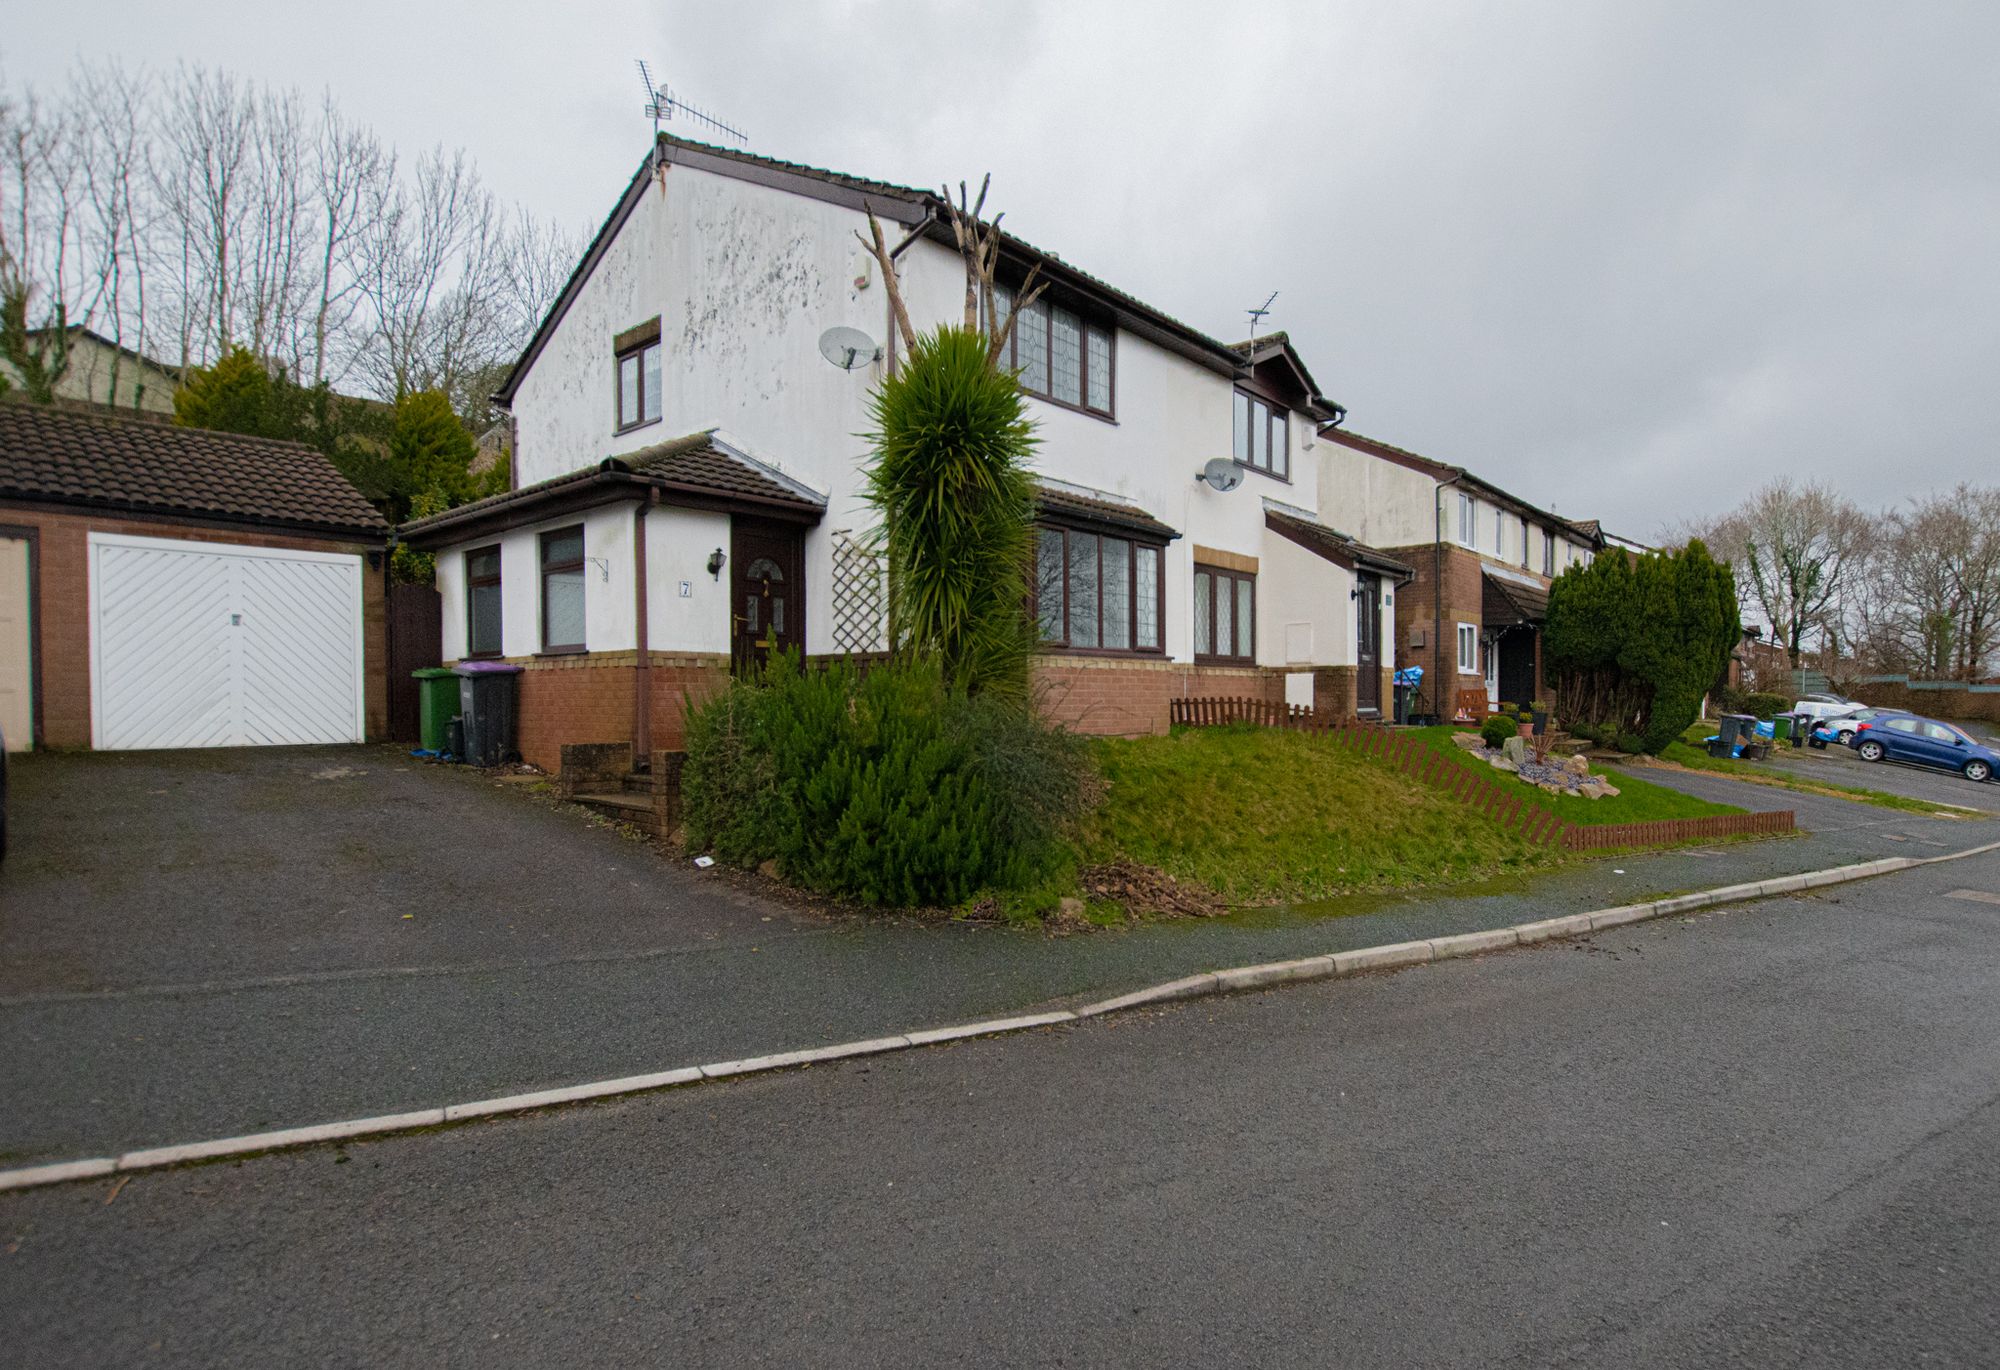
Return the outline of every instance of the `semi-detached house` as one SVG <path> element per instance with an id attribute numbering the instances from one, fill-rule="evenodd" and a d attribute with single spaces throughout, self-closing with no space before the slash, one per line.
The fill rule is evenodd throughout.
<path id="1" fill-rule="evenodd" d="M 882 650 L 884 586 L 863 541 L 874 517 L 862 498 L 868 391 L 897 363 L 888 296 L 856 234 L 871 208 L 898 247 L 900 285 L 919 330 L 963 317 L 964 268 L 932 194 L 660 136 L 497 396 L 515 423 L 514 491 L 405 526 L 404 539 L 436 553 L 446 659 L 497 658 L 521 664 L 521 752 L 552 767 L 565 743 L 633 740 L 639 753 L 679 746 L 685 694 L 711 691 L 746 664 L 788 647 L 813 657 Z M 1034 671 L 1044 709 L 1078 730 L 1126 734 L 1164 731 L 1173 697 L 1236 694 L 1362 712 L 1382 708 L 1409 561 L 1376 551 L 1323 511 L 1345 508 L 1322 489 L 1328 426 L 1341 416 L 1282 336 L 1237 346 L 1212 338 L 1019 239 L 1005 239 L 1000 279 L 1017 284 L 1037 265 L 1048 292 L 1020 319 L 1012 356 L 1040 433 L 1036 612 L 1045 644 Z M 881 341 L 879 355 L 842 370 L 821 353 L 823 335 L 840 325 Z M 1197 477 L 1217 457 L 1236 461 L 1243 480 L 1225 491 Z"/>

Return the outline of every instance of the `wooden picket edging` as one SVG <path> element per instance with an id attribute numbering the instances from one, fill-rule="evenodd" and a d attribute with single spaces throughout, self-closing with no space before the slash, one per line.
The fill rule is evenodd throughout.
<path id="1" fill-rule="evenodd" d="M 1180 726 L 1207 727 L 1248 724 L 1321 735 L 1367 758 L 1389 764 L 1536 844 L 1574 850 L 1622 849 L 1672 845 L 1687 841 L 1743 835 L 1774 835 L 1795 831 L 1795 812 L 1781 811 L 1609 825 L 1574 825 L 1526 798 L 1516 782 L 1506 785 L 1470 770 L 1411 734 L 1355 718 L 1321 713 L 1310 707 L 1252 697 L 1179 698 L 1170 702 L 1170 722 Z"/>

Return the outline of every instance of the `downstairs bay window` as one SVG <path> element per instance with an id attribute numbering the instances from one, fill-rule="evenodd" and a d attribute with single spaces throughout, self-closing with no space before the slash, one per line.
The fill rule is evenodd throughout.
<path id="1" fill-rule="evenodd" d="M 1039 636 L 1043 646 L 1080 651 L 1159 654 L 1162 650 L 1163 587 L 1161 546 L 1105 532 L 1046 525 L 1038 527 L 1034 594 Z"/>

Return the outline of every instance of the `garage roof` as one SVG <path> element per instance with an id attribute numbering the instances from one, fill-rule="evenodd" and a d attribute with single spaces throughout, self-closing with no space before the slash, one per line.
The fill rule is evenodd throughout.
<path id="1" fill-rule="evenodd" d="M 0 401 L 0 499 L 67 504 L 124 512 L 180 515 L 233 524 L 283 527 L 381 539 L 389 529 L 381 515 L 319 451 L 303 444 L 176 426 L 156 420 Z"/>

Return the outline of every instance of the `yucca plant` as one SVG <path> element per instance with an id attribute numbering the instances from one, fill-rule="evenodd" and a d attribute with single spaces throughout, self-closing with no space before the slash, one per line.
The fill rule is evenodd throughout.
<path id="1" fill-rule="evenodd" d="M 937 659 L 947 680 L 967 690 L 1026 700 L 1029 657 L 1034 640 L 1029 614 L 1029 571 L 1033 554 L 1033 483 L 1028 466 L 1037 438 L 1015 377 L 992 366 L 985 333 L 949 325 L 918 337 L 906 361 L 878 387 L 871 400 L 873 456 L 866 467 L 867 499 L 880 517 L 876 535 L 888 561 L 891 642 L 898 651 Z"/>

